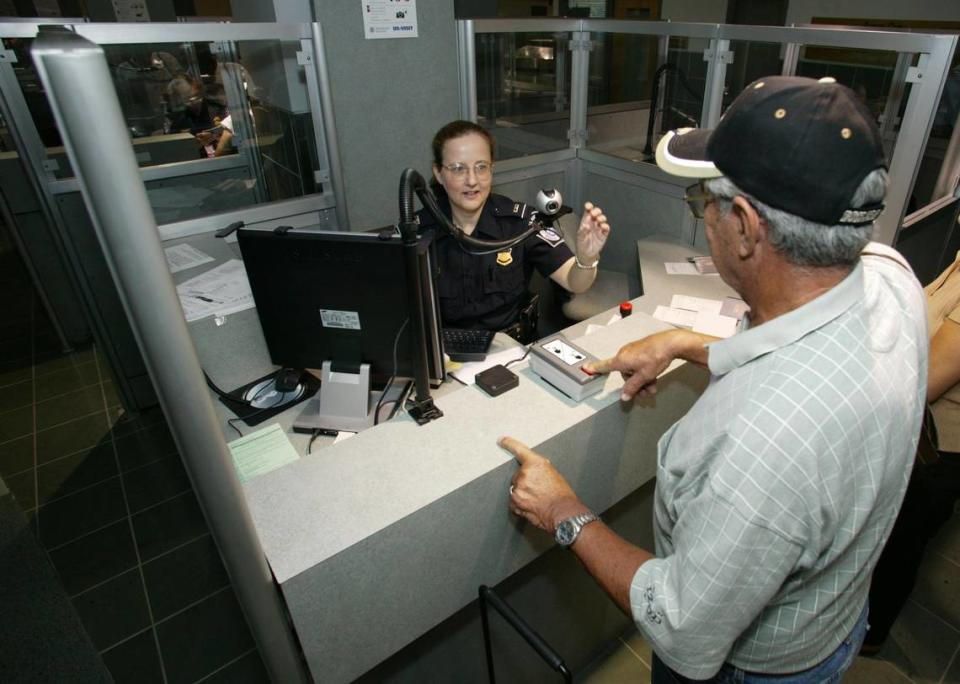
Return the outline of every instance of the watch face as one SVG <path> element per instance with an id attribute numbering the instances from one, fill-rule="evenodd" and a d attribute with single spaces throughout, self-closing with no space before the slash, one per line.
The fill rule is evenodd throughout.
<path id="1" fill-rule="evenodd" d="M 566 519 L 558 525 L 555 536 L 558 543 L 563 546 L 570 546 L 576 537 L 577 528 L 572 520 Z"/>

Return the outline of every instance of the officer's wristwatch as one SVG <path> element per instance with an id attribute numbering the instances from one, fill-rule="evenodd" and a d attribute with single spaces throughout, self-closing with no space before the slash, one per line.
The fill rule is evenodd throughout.
<path id="1" fill-rule="evenodd" d="M 599 520 L 599 518 L 594 512 L 586 512 L 563 520 L 557 525 L 555 533 L 555 539 L 558 544 L 563 547 L 570 547 L 576 540 L 584 526 L 591 522 Z"/>

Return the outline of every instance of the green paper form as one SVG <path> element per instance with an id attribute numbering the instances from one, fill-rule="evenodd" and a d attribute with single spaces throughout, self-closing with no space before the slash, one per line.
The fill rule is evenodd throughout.
<path id="1" fill-rule="evenodd" d="M 228 444 L 231 451 L 240 482 L 246 482 L 255 477 L 278 468 L 299 458 L 297 453 L 279 424 L 274 424 L 234 440 Z"/>

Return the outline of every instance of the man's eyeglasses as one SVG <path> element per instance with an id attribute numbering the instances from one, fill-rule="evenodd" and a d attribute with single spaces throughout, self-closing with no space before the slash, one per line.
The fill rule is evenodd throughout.
<path id="1" fill-rule="evenodd" d="M 462 179 L 466 177 L 470 167 L 460 162 L 442 165 L 452 176 L 458 179 Z M 483 179 L 490 176 L 492 170 L 492 166 L 491 162 L 481 161 L 475 163 L 472 168 L 476 177 Z"/>
<path id="2" fill-rule="evenodd" d="M 693 216 L 698 219 L 703 219 L 707 205 L 715 199 L 714 196 L 707 192 L 703 187 L 702 183 L 698 182 L 686 188 L 684 198 Z"/>

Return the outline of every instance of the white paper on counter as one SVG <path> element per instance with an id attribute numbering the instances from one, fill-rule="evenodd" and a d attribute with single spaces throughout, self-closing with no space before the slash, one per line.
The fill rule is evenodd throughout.
<path id="1" fill-rule="evenodd" d="M 475 376 L 479 373 L 498 364 L 506 365 L 510 361 L 521 358 L 527 352 L 525 347 L 518 346 L 516 347 L 511 347 L 502 351 L 487 355 L 483 361 L 462 363 L 459 368 L 450 371 L 450 374 L 465 384 L 469 385 L 474 384 Z"/>
<path id="2" fill-rule="evenodd" d="M 214 261 L 214 258 L 188 244 L 185 243 L 164 249 L 166 259 L 171 273 L 175 273 Z"/>
<path id="3" fill-rule="evenodd" d="M 736 333 L 737 329 L 738 320 L 734 318 L 718 314 L 702 311 L 696 313 L 694 322 L 692 328 L 694 332 L 705 334 L 717 337 L 726 338 L 731 336 Z"/>
<path id="4" fill-rule="evenodd" d="M 668 275 L 700 275 L 695 264 L 688 262 L 665 262 L 664 267 Z"/>
<path id="5" fill-rule="evenodd" d="M 680 309 L 698 312 L 707 312 L 719 315 L 723 306 L 723 301 L 697 297 L 675 294 L 672 298 L 670 307 L 674 309 Z"/>
<path id="6" fill-rule="evenodd" d="M 653 314 L 654 318 L 678 327 L 688 328 L 692 328 L 696 320 L 697 313 L 693 311 L 679 309 L 658 305 Z"/>
<path id="7" fill-rule="evenodd" d="M 245 269 L 239 259 L 232 259 L 177 286 L 177 290 L 186 320 L 190 322 L 212 315 L 224 315 L 255 307 Z"/>

